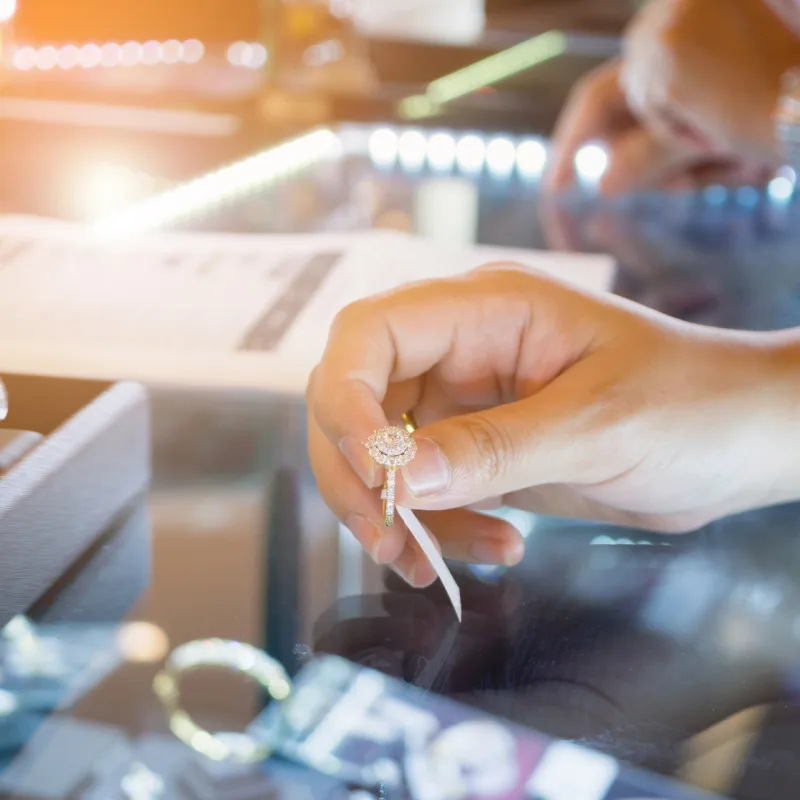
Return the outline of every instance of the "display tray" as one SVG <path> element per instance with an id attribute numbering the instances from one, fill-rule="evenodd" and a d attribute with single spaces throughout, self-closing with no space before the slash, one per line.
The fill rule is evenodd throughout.
<path id="1" fill-rule="evenodd" d="M 43 436 L 18 462 L 0 474 L 0 586 L 0 626 L 19 613 L 27 611 L 95 545 L 133 505 L 146 489 L 150 473 L 150 430 L 147 394 L 141 385 L 134 383 L 112 383 L 3 373 L 9 408 L 8 416 L 0 425 L 0 429 L 32 431 Z"/>

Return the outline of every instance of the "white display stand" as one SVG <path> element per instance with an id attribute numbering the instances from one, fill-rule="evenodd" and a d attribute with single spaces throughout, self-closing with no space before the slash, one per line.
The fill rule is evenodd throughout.
<path id="1" fill-rule="evenodd" d="M 485 9 L 484 0 L 355 0 L 353 18 L 358 29 L 369 36 L 431 40 L 454 44 L 469 44 L 479 39 L 483 33 L 485 22 Z"/>

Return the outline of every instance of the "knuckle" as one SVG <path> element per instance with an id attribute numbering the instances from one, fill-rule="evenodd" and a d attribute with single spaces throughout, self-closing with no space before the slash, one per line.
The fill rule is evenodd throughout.
<path id="1" fill-rule="evenodd" d="M 331 328 L 331 332 L 333 336 L 348 330 L 357 325 L 364 315 L 367 302 L 366 300 L 358 300 L 342 308 L 335 316 Z"/>
<path id="2" fill-rule="evenodd" d="M 474 478 L 484 483 L 492 483 L 502 478 L 507 472 L 513 456 L 513 450 L 514 444 L 508 432 L 483 415 L 474 415 L 464 417 L 463 422 L 466 435 L 475 455 L 475 462 L 473 466 L 475 473 Z"/>

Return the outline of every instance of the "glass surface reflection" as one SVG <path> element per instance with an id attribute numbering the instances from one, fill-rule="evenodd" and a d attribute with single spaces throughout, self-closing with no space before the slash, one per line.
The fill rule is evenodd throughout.
<path id="1" fill-rule="evenodd" d="M 460 577 L 464 607 L 464 624 L 457 628 L 441 591 L 412 592 L 389 574 L 386 594 L 341 599 L 317 624 L 314 646 L 552 735 L 589 745 L 622 760 L 669 775 L 683 777 L 715 791 L 746 797 L 741 785 L 758 786 L 761 797 L 783 797 L 763 756 L 778 731 L 786 726 L 797 698 L 797 666 L 800 661 L 800 551 L 794 535 L 797 510 L 786 508 L 770 520 L 756 517 L 730 525 L 723 546 L 710 541 L 676 542 L 676 547 L 590 545 L 591 532 L 549 530 L 531 539 L 525 563 L 488 583 L 463 572 Z M 795 776 L 800 758 L 789 738 L 781 744 L 784 768 Z M 722 764 L 723 745 L 732 749 Z"/>

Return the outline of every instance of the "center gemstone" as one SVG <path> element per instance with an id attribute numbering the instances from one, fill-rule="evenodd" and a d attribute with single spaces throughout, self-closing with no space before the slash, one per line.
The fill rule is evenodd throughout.
<path id="1" fill-rule="evenodd" d="M 371 457 L 379 464 L 392 468 L 404 466 L 410 462 L 416 453 L 416 444 L 412 437 L 405 429 L 397 427 L 388 427 L 379 430 L 372 434 L 366 443 Z"/>

